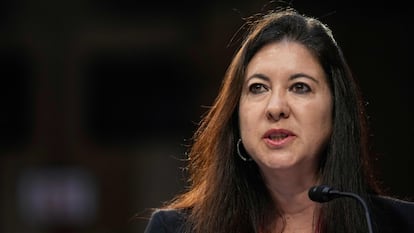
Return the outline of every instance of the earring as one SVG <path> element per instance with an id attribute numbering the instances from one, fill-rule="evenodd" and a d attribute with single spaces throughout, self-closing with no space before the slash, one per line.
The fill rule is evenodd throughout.
<path id="1" fill-rule="evenodd" d="M 240 145 L 242 142 L 241 138 L 240 138 L 237 143 L 236 146 L 238 156 L 244 161 L 249 162 L 247 161 L 252 161 L 252 158 L 249 156 L 244 156 L 241 151 L 240 146 Z"/>

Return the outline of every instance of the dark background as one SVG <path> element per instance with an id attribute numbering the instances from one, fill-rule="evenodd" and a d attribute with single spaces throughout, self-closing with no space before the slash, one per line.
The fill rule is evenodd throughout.
<path id="1" fill-rule="evenodd" d="M 181 159 L 197 122 L 214 99 L 226 68 L 238 44 L 230 41 L 243 22 L 243 18 L 267 8 L 267 1 L 197 1 L 189 2 L 117 0 L 76 0 L 50 1 L 17 0 L 0 2 L 0 75 L 1 80 L 0 149 L 0 233 L 60 232 L 117 233 L 143 232 L 147 220 L 133 220 L 135 214 L 143 214 L 147 209 L 161 205 L 184 187 Z M 414 198 L 412 140 L 413 124 L 413 67 L 412 22 L 408 6 L 398 2 L 306 1 L 290 1 L 303 13 L 320 18 L 331 27 L 355 74 L 359 79 L 366 99 L 380 176 L 389 193 L 402 198 Z"/>

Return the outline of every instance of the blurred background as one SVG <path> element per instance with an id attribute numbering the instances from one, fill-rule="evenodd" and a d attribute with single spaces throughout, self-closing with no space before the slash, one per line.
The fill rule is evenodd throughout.
<path id="1" fill-rule="evenodd" d="M 178 2 L 174 1 L 92 0 L 73 0 L 51 1 L 16 0 L 0 2 L 0 75 L 1 80 L 0 149 L 0 233 L 81 233 L 122 233 L 143 232 L 147 220 L 133 217 L 162 204 L 184 188 L 186 178 L 182 172 L 184 153 L 197 122 L 216 96 L 223 75 L 238 44 L 231 39 L 244 22 L 243 18 L 270 8 L 267 1 L 249 1 L 243 0 Z M 412 101 L 414 97 L 412 63 L 413 48 L 411 32 L 413 21 L 406 6 L 394 3 L 338 1 L 306 1 L 289 1 L 303 13 L 318 17 L 331 27 L 355 74 L 360 80 L 367 102 L 375 148 L 378 153 L 377 164 L 383 184 L 389 193 L 402 198 L 414 198 L 412 135 L 414 131 Z"/>

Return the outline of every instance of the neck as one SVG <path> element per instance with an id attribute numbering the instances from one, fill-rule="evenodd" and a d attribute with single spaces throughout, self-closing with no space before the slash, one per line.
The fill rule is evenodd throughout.
<path id="1" fill-rule="evenodd" d="M 317 204 L 309 199 L 308 195 L 308 191 L 311 187 L 317 183 L 317 176 L 312 173 L 304 173 L 304 174 L 288 172 L 282 172 L 278 172 L 268 173 L 263 173 L 265 181 L 267 186 L 270 191 L 273 198 L 277 204 L 279 209 L 280 209 L 287 214 L 291 214 L 300 213 L 309 209 L 314 209 Z"/>
<path id="2" fill-rule="evenodd" d="M 283 192 L 278 190 L 272 191 L 272 195 L 273 195 L 277 203 L 278 207 L 281 211 L 281 215 L 276 219 L 277 225 L 277 232 L 290 233 L 308 233 L 315 232 L 317 224 L 319 218 L 320 206 L 318 203 L 311 201 L 308 197 L 308 188 L 306 188 L 301 191 L 297 189 L 296 191 L 287 191 L 283 190 Z"/>
<path id="3" fill-rule="evenodd" d="M 320 204 L 316 203 L 309 199 L 308 194 L 309 189 L 318 182 L 318 177 L 315 173 L 315 170 L 310 167 L 303 168 L 301 169 L 271 169 L 269 170 L 263 169 L 262 172 L 266 185 L 270 192 L 279 211 L 280 215 L 276 217 L 277 232 L 281 232 L 288 233 L 293 232 L 297 233 L 306 232 L 306 233 L 315 232 L 320 210 Z"/>

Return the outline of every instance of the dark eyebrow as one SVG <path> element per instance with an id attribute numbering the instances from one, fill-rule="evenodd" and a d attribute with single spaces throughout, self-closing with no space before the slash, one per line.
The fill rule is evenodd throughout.
<path id="1" fill-rule="evenodd" d="M 270 78 L 263 74 L 259 73 L 255 74 L 254 74 L 247 78 L 246 81 L 246 82 L 250 80 L 250 79 L 257 78 L 261 79 L 265 81 L 268 81 L 269 83 L 270 79 Z"/>
<path id="2" fill-rule="evenodd" d="M 295 74 L 290 77 L 289 76 L 289 80 L 293 80 L 299 78 L 307 78 L 317 83 L 319 83 L 319 81 L 315 78 L 309 75 L 302 73 L 299 73 Z M 263 74 L 259 73 L 255 74 L 254 74 L 247 78 L 246 82 L 253 78 L 257 78 L 261 79 L 265 81 L 270 81 L 270 78 Z"/>
<path id="3" fill-rule="evenodd" d="M 309 75 L 302 73 L 297 73 L 299 74 L 295 74 L 289 78 L 289 80 L 293 80 L 299 78 L 307 78 L 317 83 L 320 83 L 318 82 L 320 81 L 315 78 Z"/>

